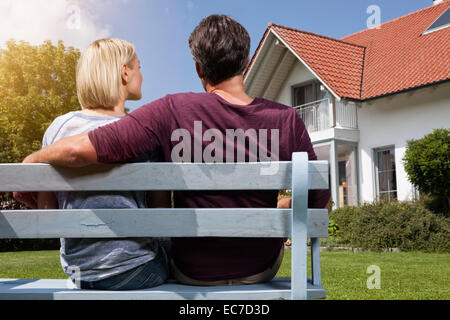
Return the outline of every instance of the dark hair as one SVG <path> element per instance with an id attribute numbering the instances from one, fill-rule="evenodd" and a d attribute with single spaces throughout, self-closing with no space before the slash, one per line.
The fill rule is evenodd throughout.
<path id="1" fill-rule="evenodd" d="M 190 36 L 189 41 L 189 45 L 193 58 L 198 64 L 201 73 L 207 81 L 214 85 L 237 75 L 243 74 L 248 62 L 250 47 L 250 38 L 248 33 L 244 27 L 232 18 L 226 15 L 219 15 L 215 14 L 203 19 Z"/>

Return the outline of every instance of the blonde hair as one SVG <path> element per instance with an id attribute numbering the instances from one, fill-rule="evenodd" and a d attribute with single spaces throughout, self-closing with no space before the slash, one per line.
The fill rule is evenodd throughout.
<path id="1" fill-rule="evenodd" d="M 82 108 L 89 109 L 111 109 L 118 103 L 121 98 L 122 76 L 122 65 L 125 64 L 133 69 L 132 63 L 135 56 L 135 47 L 130 43 L 124 40 L 109 38 L 98 40 L 92 43 L 81 55 L 77 65 L 76 85 L 78 98 Z"/>

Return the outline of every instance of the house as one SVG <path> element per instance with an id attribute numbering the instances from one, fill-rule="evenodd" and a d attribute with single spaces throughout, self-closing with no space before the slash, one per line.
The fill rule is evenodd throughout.
<path id="1" fill-rule="evenodd" d="M 245 89 L 250 96 L 266 98 L 294 107 L 306 125 L 319 160 L 330 160 L 330 184 L 335 208 L 383 199 L 411 200 L 418 196 L 415 188 L 409 181 L 402 162 L 408 139 L 419 139 L 432 132 L 434 128 L 450 128 L 450 1 L 435 0 L 434 5 L 382 24 L 377 28 L 368 29 L 337 39 L 270 23 L 245 73 Z"/>

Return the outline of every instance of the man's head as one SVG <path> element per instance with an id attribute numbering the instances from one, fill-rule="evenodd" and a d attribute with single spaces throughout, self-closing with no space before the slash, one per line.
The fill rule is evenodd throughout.
<path id="1" fill-rule="evenodd" d="M 248 62 L 250 47 L 250 38 L 248 33 L 245 28 L 231 17 L 224 15 L 211 15 L 201 21 L 199 25 L 193 31 L 189 39 L 189 46 L 193 57 L 198 66 L 197 69 L 203 81 L 215 85 L 235 76 L 243 74 Z"/>

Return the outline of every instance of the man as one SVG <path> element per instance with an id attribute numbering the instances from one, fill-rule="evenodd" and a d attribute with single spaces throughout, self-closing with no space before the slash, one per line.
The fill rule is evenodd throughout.
<path id="1" fill-rule="evenodd" d="M 262 130 L 270 131 L 271 146 L 265 150 L 273 160 L 289 161 L 293 152 L 308 152 L 309 160 L 317 160 L 310 139 L 303 122 L 294 109 L 265 99 L 249 97 L 245 92 L 243 82 L 243 73 L 249 61 L 250 39 L 246 30 L 232 18 L 222 15 L 212 15 L 202 20 L 190 36 L 189 44 L 197 72 L 207 93 L 185 93 L 170 95 L 139 108 L 121 120 L 91 132 L 62 140 L 27 157 L 25 163 L 39 162 L 72 167 L 78 167 L 96 163 L 123 163 L 161 147 L 166 162 L 185 160 L 203 162 L 202 153 L 213 139 L 198 141 L 198 134 L 211 129 L 215 130 L 215 139 L 225 141 L 224 151 L 216 149 L 214 157 L 220 162 L 239 161 L 239 153 L 244 149 L 245 161 L 262 159 L 261 154 L 250 148 L 252 138 L 250 134 L 247 148 L 245 139 L 236 145 L 233 137 L 230 143 L 228 134 L 230 129 L 257 133 L 258 146 L 262 143 Z M 284 248 L 283 239 L 225 238 L 173 238 L 172 243 L 172 267 L 178 282 L 194 285 L 252 284 L 269 281 L 274 277 L 282 261 Z M 174 207 L 193 208 L 276 207 L 278 191 L 208 191 L 174 192 Z M 330 198 L 329 191 L 310 192 L 310 208 L 325 208 Z M 183 144 L 183 155 L 179 152 L 180 134 L 185 132 Z M 188 150 L 194 150 L 194 154 L 188 154 Z M 196 150 L 200 144 L 200 155 Z"/>

